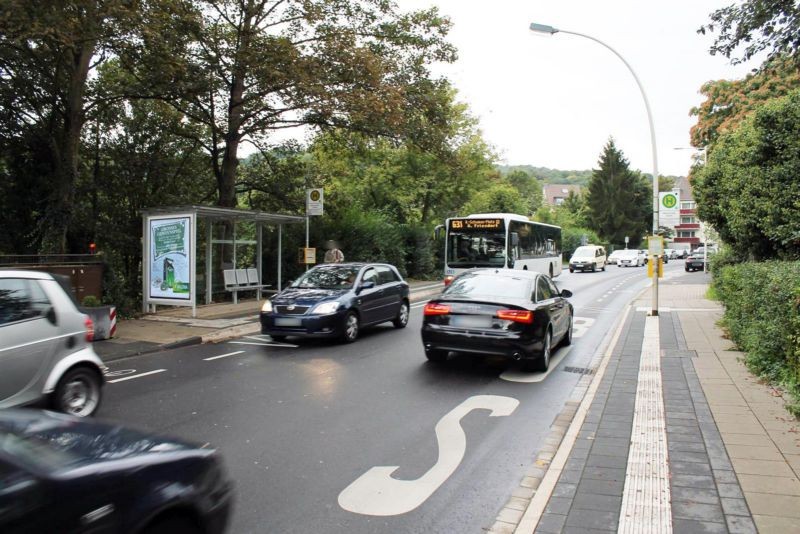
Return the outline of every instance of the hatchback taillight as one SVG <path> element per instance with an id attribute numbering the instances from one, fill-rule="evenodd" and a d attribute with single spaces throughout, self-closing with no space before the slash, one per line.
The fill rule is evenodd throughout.
<path id="1" fill-rule="evenodd" d="M 498 310 L 495 315 L 500 319 L 509 320 L 520 323 L 531 324 L 533 321 L 533 312 L 528 310 Z"/>
<path id="2" fill-rule="evenodd" d="M 84 322 L 86 330 L 86 342 L 93 342 L 94 331 L 94 327 L 92 319 L 88 316 L 85 316 Z"/>
<path id="3" fill-rule="evenodd" d="M 432 302 L 428 302 L 425 306 L 423 310 L 423 316 L 437 316 L 446 315 L 450 313 L 451 307 L 448 305 Z"/>

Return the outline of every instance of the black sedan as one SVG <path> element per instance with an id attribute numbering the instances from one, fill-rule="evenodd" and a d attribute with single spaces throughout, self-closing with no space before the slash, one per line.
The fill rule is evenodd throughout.
<path id="1" fill-rule="evenodd" d="M 337 337 L 346 342 L 355 342 L 361 328 L 390 321 L 398 328 L 405 328 L 409 319 L 409 287 L 395 267 L 389 264 L 369 263 L 321 264 L 311 269 L 263 305 L 260 315 L 262 333 L 270 335 L 275 341 L 282 341 L 288 336 L 317 337 Z"/>
<path id="2" fill-rule="evenodd" d="M 435 362 L 445 361 L 450 351 L 464 352 L 479 355 L 499 355 L 526 362 L 526 367 L 544 371 L 549 367 L 552 347 L 559 343 L 569 345 L 572 341 L 574 307 L 565 299 L 573 295 L 569 290 L 560 291 L 547 275 L 530 271 L 485 269 L 478 269 L 463 273 L 451 283 L 441 296 L 425 305 L 422 329 L 422 340 L 427 358 Z"/>
<path id="3" fill-rule="evenodd" d="M 685 271 L 687 272 L 700 270 L 700 271 L 704 270 L 705 261 L 703 254 L 691 254 L 685 261 Z"/>
<path id="4" fill-rule="evenodd" d="M 213 534 L 225 532 L 232 502 L 232 487 L 215 450 L 128 429 L 115 425 L 40 410 L 2 410 L 0 414 L 0 531 L 6 533 L 74 533 Z"/>

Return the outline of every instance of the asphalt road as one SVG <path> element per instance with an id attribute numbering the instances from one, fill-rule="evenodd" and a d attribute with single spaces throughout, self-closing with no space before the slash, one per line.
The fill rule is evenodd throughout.
<path id="1" fill-rule="evenodd" d="M 572 290 L 576 318 L 575 343 L 559 350 L 547 375 L 520 372 L 516 365 L 502 360 L 457 356 L 441 366 L 426 361 L 420 340 L 421 304 L 414 305 L 408 327 L 398 331 L 389 324 L 366 330 L 352 346 L 321 341 L 300 341 L 278 346 L 257 335 L 222 344 L 189 347 L 112 362 L 110 380 L 127 379 L 109 383 L 99 417 L 218 447 L 238 488 L 230 533 L 314 532 L 440 532 L 479 533 L 494 523 L 495 517 L 519 483 L 580 375 L 563 368 L 587 366 L 626 304 L 648 285 L 645 268 L 608 267 L 606 272 L 563 274 L 555 280 L 559 287 Z M 682 261 L 668 263 L 666 272 L 683 271 Z"/>

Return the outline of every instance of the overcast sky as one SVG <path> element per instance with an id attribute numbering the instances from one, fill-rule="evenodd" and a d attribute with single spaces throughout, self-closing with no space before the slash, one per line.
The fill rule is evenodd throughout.
<path id="1" fill-rule="evenodd" d="M 613 47 L 635 69 L 650 102 L 655 124 L 659 174 L 687 175 L 692 151 L 674 149 L 689 146 L 689 129 L 696 121 L 688 112 L 703 101 L 698 88 L 707 80 L 743 78 L 755 64 L 732 67 L 727 59 L 707 53 L 713 38 L 696 34 L 696 30 L 709 20 L 708 14 L 734 0 L 691 1 L 591 0 L 532 1 L 510 0 L 396 0 L 403 11 L 436 6 L 454 22 L 449 40 L 460 50 L 456 64 L 436 66 L 436 73 L 448 76 L 459 91 L 459 100 L 468 103 L 474 116 L 478 116 L 485 139 L 496 148 L 505 164 L 525 164 L 567 170 L 595 169 L 604 144 L 611 135 L 634 168 L 651 173 L 653 164 L 648 122 L 643 99 L 629 70 L 610 50 L 588 39 L 561 33 L 551 36 L 535 35 L 528 29 L 531 21 L 590 35 Z"/>

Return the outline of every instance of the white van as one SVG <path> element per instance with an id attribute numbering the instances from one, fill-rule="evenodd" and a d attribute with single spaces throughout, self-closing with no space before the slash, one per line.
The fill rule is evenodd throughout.
<path id="1" fill-rule="evenodd" d="M 569 270 L 571 273 L 577 270 L 583 271 L 588 270 L 594 272 L 598 269 L 605 271 L 607 259 L 605 250 L 602 246 L 594 245 L 587 245 L 577 247 L 569 261 Z"/>

